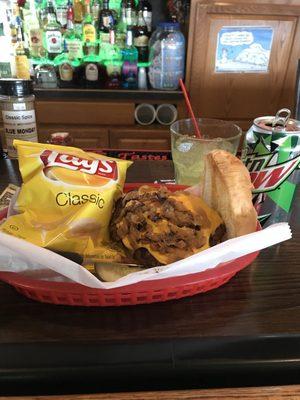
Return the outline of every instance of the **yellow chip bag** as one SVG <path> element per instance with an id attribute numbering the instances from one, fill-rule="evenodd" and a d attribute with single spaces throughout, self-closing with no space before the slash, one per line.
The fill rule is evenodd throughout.
<path id="1" fill-rule="evenodd" d="M 83 254 L 92 253 L 95 248 L 108 241 L 109 237 L 108 228 L 115 200 L 121 195 L 126 176 L 126 170 L 132 162 L 107 157 L 75 148 L 15 140 L 14 144 L 18 152 L 19 165 L 23 183 L 18 197 L 16 206 L 20 214 L 11 216 L 1 225 L 1 230 L 40 246 L 56 251 L 65 251 Z"/>

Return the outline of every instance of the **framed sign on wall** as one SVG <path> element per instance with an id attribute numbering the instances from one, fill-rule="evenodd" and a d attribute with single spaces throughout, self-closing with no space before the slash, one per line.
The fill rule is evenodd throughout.
<path id="1" fill-rule="evenodd" d="M 260 72 L 268 72 L 273 36 L 273 28 L 266 26 L 232 26 L 228 27 L 224 26 L 218 33 L 215 61 L 215 72 L 234 72 L 239 73 L 243 72 L 247 73 Z"/>
<path id="2" fill-rule="evenodd" d="M 255 117 L 263 115 L 274 115 L 278 109 L 286 107 L 293 110 L 294 106 L 297 62 L 300 57 L 300 5 L 284 5 L 271 3 L 267 4 L 255 1 L 251 3 L 231 1 L 222 3 L 213 1 L 206 3 L 202 0 L 192 0 L 187 61 L 187 70 L 186 81 L 196 113 L 204 117 L 219 118 L 237 121 L 243 129 L 247 129 Z"/>

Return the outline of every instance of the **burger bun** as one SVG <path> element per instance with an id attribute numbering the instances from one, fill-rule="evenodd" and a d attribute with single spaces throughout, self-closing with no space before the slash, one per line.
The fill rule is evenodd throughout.
<path id="1" fill-rule="evenodd" d="M 248 234 L 256 231 L 257 223 L 257 214 L 252 202 L 252 185 L 249 172 L 241 160 L 230 153 L 223 150 L 214 150 L 206 155 L 205 159 L 204 182 L 202 186 L 201 195 L 208 205 L 219 212 L 226 226 L 227 238 L 228 239 Z"/>

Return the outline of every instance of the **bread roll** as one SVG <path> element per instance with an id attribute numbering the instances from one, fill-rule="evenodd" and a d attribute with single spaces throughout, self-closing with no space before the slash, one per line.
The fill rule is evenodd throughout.
<path id="1" fill-rule="evenodd" d="M 202 196 L 209 206 L 218 211 L 226 225 L 227 235 L 227 239 L 244 235 L 255 231 L 257 224 L 257 215 L 252 202 L 252 186 L 249 173 L 243 162 L 230 153 L 223 150 L 215 150 L 207 154 L 205 161 L 204 180 L 202 188 Z"/>

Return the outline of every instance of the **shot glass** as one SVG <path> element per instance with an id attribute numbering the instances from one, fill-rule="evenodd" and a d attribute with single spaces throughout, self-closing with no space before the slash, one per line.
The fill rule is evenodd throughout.
<path id="1" fill-rule="evenodd" d="M 196 137 L 194 126 L 191 119 L 186 119 L 177 121 L 171 125 L 170 129 L 171 133 L 171 139 L 172 157 L 174 165 L 176 184 L 193 186 L 201 181 L 204 169 L 204 156 L 211 151 L 217 149 L 222 149 L 236 155 L 239 145 L 242 133 L 241 128 L 230 122 L 216 119 L 200 118 L 196 120 L 203 138 Z"/>

